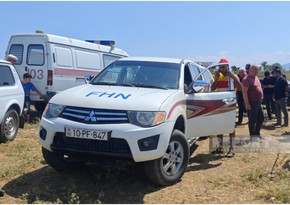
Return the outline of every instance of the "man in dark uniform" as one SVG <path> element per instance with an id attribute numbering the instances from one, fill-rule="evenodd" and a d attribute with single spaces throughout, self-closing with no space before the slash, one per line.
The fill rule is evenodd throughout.
<path id="1" fill-rule="evenodd" d="M 236 125 L 241 125 L 243 120 L 243 117 L 244 113 L 246 110 L 244 106 L 243 94 L 242 93 L 242 88 L 238 89 L 237 89 L 236 93 L 237 97 L 237 100 L 239 109 L 238 122 L 236 122 Z M 243 78 L 247 75 L 246 70 L 245 68 L 239 68 L 238 72 L 238 76 L 241 83 L 242 83 Z"/>
<path id="2" fill-rule="evenodd" d="M 286 79 L 282 77 L 282 74 L 280 69 L 276 69 L 274 72 L 277 79 L 276 82 L 274 91 L 275 107 L 276 109 L 277 123 L 273 125 L 279 126 L 283 126 L 288 127 L 288 116 L 287 105 L 288 87 L 288 83 Z M 281 111 L 283 112 L 284 116 L 284 125 L 281 124 Z"/>
<path id="3" fill-rule="evenodd" d="M 265 105 L 266 103 L 267 115 L 269 120 L 272 120 L 272 115 L 274 107 L 272 106 L 273 104 L 273 96 L 276 80 L 276 78 L 272 76 L 270 76 L 270 72 L 269 71 L 265 71 L 264 73 L 264 77 L 262 85 L 263 89 L 264 99 Z"/>

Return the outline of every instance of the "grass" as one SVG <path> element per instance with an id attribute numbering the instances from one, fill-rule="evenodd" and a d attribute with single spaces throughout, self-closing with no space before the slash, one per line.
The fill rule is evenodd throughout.
<path id="1" fill-rule="evenodd" d="M 275 174 L 273 178 L 268 177 L 276 157 L 276 154 L 239 153 L 233 158 L 216 157 L 208 154 L 208 140 L 197 141 L 199 146 L 190 159 L 189 167 L 179 183 L 168 187 L 160 187 L 149 182 L 142 171 L 142 166 L 128 161 L 104 161 L 97 163 L 92 163 L 79 170 L 63 172 L 56 172 L 44 162 L 41 152 L 41 147 L 38 141 L 37 135 L 39 123 L 37 119 L 36 123 L 26 125 L 24 129 L 20 129 L 15 141 L 0 145 L 0 187 L 6 191 L 6 195 L 0 198 L 0 204 L 4 203 L 47 204 L 53 203 L 62 204 L 80 204 L 119 203 L 213 203 L 289 203 L 290 183 L 290 171 L 282 167 L 290 156 L 281 157 L 274 170 Z M 243 128 L 238 128 L 237 132 L 243 134 L 247 132 L 247 126 Z"/>
<path id="2" fill-rule="evenodd" d="M 273 203 L 285 204 L 289 204 L 290 202 L 290 189 L 289 184 L 281 184 L 279 185 L 281 186 L 268 189 L 261 194 L 260 197 L 261 198 Z"/>
<path id="3" fill-rule="evenodd" d="M 260 168 L 253 168 L 255 169 L 251 169 L 244 171 L 246 172 L 242 174 L 242 179 L 243 177 L 244 181 L 247 181 L 253 183 L 257 183 L 261 181 L 261 179 L 265 176 L 265 172 Z"/>

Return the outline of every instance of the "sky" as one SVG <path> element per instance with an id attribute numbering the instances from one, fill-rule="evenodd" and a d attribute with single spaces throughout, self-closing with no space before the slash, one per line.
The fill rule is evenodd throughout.
<path id="1" fill-rule="evenodd" d="M 116 46 L 128 52 L 130 56 L 143 56 L 185 58 L 197 61 L 207 61 L 218 62 L 220 58 L 227 58 L 231 65 L 244 66 L 248 63 L 258 64 L 265 60 L 270 64 L 278 62 L 283 65 L 290 62 L 290 2 L 157 2 L 128 2 L 77 2 L 73 1 L 55 2 L 0 2 L 0 17 L 1 21 L 0 38 L 0 59 L 4 58 L 10 36 L 19 33 L 33 33 L 37 30 L 41 30 L 47 33 L 83 40 L 89 39 L 102 40 L 115 40 Z"/>

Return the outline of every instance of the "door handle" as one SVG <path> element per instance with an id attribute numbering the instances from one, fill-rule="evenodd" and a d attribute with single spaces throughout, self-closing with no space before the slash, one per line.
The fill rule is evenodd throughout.
<path id="1" fill-rule="evenodd" d="M 223 99 L 223 102 L 227 104 L 234 102 L 235 102 L 236 98 L 234 97 L 230 97 Z"/>

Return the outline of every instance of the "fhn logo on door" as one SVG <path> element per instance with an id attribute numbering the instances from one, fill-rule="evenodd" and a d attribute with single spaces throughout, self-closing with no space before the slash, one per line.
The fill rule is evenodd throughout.
<path id="1" fill-rule="evenodd" d="M 129 98 L 131 95 L 132 94 L 116 93 L 100 92 L 99 91 L 95 92 L 94 91 L 89 93 L 85 96 L 88 97 L 94 95 L 92 96 L 102 97 L 113 98 L 117 99 L 115 98 L 120 98 L 125 100 Z"/>

